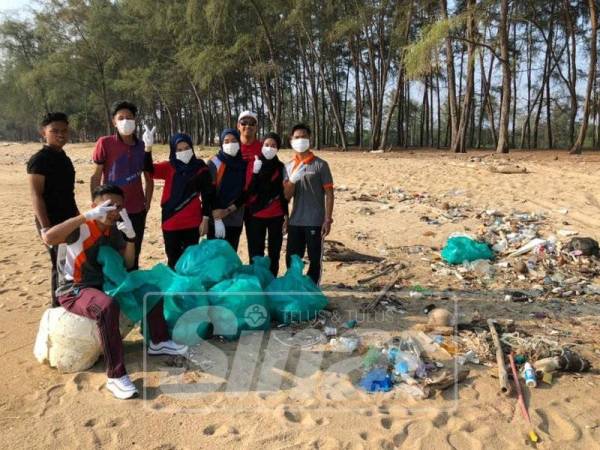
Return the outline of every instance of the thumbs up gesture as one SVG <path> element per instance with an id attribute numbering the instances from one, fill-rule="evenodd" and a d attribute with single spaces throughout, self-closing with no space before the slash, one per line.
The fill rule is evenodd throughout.
<path id="1" fill-rule="evenodd" d="M 253 165 L 253 172 L 254 174 L 258 174 L 260 171 L 262 167 L 263 163 L 261 159 L 257 156 L 255 154 L 255 159 Z"/>
<path id="2" fill-rule="evenodd" d="M 142 136 L 142 139 L 145 145 L 146 151 L 150 151 L 154 143 L 154 135 L 156 131 L 156 126 L 154 126 L 151 130 L 147 124 L 144 124 L 144 128 L 145 130 Z"/>

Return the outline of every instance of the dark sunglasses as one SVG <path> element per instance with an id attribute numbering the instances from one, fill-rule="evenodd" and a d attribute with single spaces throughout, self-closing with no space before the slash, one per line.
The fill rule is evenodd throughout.
<path id="1" fill-rule="evenodd" d="M 241 122 L 240 120 L 240 125 L 245 126 L 256 126 L 256 122 L 254 121 L 250 121 L 242 120 Z"/>

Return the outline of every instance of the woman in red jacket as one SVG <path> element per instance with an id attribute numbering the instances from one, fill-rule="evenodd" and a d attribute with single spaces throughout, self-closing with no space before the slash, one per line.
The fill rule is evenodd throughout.
<path id="1" fill-rule="evenodd" d="M 161 202 L 162 214 L 162 228 L 169 267 L 174 268 L 178 260 L 188 246 L 198 243 L 200 237 L 208 233 L 208 218 L 211 213 L 215 195 L 215 191 L 210 173 L 206 164 L 195 156 L 191 139 L 188 135 L 179 133 L 173 136 L 170 141 L 170 153 L 169 160 L 153 164 L 153 178 L 165 180 Z M 199 193 L 203 199 L 200 203 Z"/>

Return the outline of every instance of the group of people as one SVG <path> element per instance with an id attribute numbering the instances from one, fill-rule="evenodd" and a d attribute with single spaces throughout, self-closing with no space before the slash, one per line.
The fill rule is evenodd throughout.
<path id="1" fill-rule="evenodd" d="M 245 111 L 239 115 L 236 128 L 227 128 L 220 134 L 219 151 L 206 162 L 196 156 L 191 136 L 180 132 L 171 137 L 169 160 L 155 163 L 152 157 L 155 128 L 146 127 L 141 139 L 137 138 L 136 105 L 125 101 L 113 104 L 112 117 L 115 133 L 98 139 L 93 154 L 95 168 L 91 181 L 92 208 L 81 214 L 74 198 L 75 168 L 63 149 L 69 138 L 69 119 L 64 113 L 49 113 L 42 120 L 40 130 L 45 144 L 27 163 L 36 227 L 49 252 L 52 265 L 52 305 L 95 320 L 97 324 L 107 367 L 107 387 L 118 399 L 130 398 L 138 392 L 126 372 L 123 360 L 123 347 L 119 329 L 119 305 L 102 291 L 103 271 L 97 257 L 100 246 L 108 245 L 120 252 L 128 270 L 138 269 L 147 215 L 152 201 L 155 179 L 164 180 L 161 202 L 161 222 L 168 265 L 173 268 L 187 247 L 198 243 L 201 236 L 211 239 L 225 239 L 237 251 L 242 232 L 245 227 L 250 262 L 267 251 L 273 274 L 277 277 L 284 233 L 287 233 L 286 261 L 289 266 L 290 255 L 309 256 L 308 275 L 317 285 L 320 281 L 324 237 L 331 231 L 334 198 L 332 176 L 327 162 L 315 155 L 310 148 L 311 129 L 303 124 L 294 125 L 288 138 L 295 157 L 284 165 L 277 156 L 282 144 L 281 136 L 269 132 L 262 141 L 257 138 L 258 120 L 256 113 Z M 149 334 L 148 355 L 173 355 L 185 353 L 188 348 L 171 340 L 164 319 L 161 301 L 147 315 Z M 287 206 L 292 201 L 291 215 Z"/>

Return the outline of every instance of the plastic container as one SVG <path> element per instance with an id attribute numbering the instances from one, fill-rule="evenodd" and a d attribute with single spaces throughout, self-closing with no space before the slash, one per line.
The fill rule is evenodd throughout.
<path id="1" fill-rule="evenodd" d="M 537 380 L 536 376 L 535 371 L 530 363 L 526 362 L 524 365 L 523 372 L 523 376 L 525 380 L 526 385 L 531 388 L 533 388 L 537 386 Z"/>

